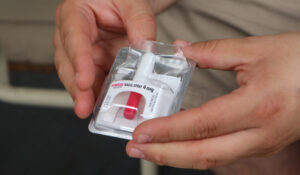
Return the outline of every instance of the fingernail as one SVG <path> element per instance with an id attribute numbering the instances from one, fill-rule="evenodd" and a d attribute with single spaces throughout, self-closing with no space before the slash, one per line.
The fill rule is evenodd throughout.
<path id="1" fill-rule="evenodd" d="M 150 142 L 151 141 L 150 136 L 143 134 L 141 134 L 137 136 L 137 138 L 136 142 L 139 143 L 143 143 Z"/>
<path id="2" fill-rule="evenodd" d="M 144 158 L 144 154 L 139 150 L 135 148 L 131 148 L 129 151 L 128 155 L 130 156 L 128 157 L 137 158 Z"/>
<path id="3" fill-rule="evenodd" d="M 186 47 L 191 45 L 193 43 L 185 40 L 176 40 L 175 44 L 176 42 L 176 46 L 177 45 L 180 47 Z"/>

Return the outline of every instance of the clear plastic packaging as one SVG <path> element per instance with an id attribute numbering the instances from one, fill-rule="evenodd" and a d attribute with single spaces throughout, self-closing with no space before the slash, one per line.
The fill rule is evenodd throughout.
<path id="1" fill-rule="evenodd" d="M 90 132 L 126 139 L 132 139 L 132 133 L 137 125 L 147 120 L 159 117 L 168 116 L 179 111 L 188 84 L 195 66 L 194 62 L 185 58 L 180 47 L 152 41 L 142 40 L 133 44 L 128 48 L 124 48 L 120 50 L 116 58 L 108 76 L 106 79 L 94 110 L 94 114 L 89 126 Z"/>

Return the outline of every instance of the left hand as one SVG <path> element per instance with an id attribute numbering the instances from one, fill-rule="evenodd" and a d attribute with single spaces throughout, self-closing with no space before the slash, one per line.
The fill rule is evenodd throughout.
<path id="1" fill-rule="evenodd" d="M 158 164 L 183 168 L 206 169 L 230 163 L 243 158 L 257 156 L 266 156 L 276 153 L 288 145 L 300 139 L 300 33 L 287 33 L 278 35 L 219 40 L 195 43 L 183 48 L 185 56 L 196 61 L 201 68 L 206 68 L 237 71 L 236 79 L 240 87 L 229 94 L 223 96 L 210 101 L 200 107 L 180 112 L 168 117 L 157 118 L 145 122 L 138 126 L 133 134 L 133 140 L 129 142 L 126 149 L 129 156 L 149 160 Z M 182 44 L 183 40 L 176 43 Z"/>

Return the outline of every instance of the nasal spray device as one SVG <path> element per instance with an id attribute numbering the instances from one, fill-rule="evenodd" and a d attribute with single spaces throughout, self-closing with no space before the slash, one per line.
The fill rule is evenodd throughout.
<path id="1" fill-rule="evenodd" d="M 133 81 L 137 82 L 146 83 L 147 81 L 147 76 L 151 75 L 153 72 L 153 70 L 155 62 L 155 55 L 150 52 L 146 52 L 141 58 L 137 67 L 136 73 L 135 74 L 133 78 Z M 126 105 L 129 106 L 134 107 L 134 109 L 132 108 L 125 108 L 124 113 L 124 117 L 130 120 L 134 118 L 136 114 L 136 109 L 138 109 L 138 105 L 140 104 L 140 100 L 142 96 L 141 94 L 135 92 L 131 92 L 130 94 Z"/>
<path id="2" fill-rule="evenodd" d="M 195 66 L 194 62 L 185 58 L 180 47 L 152 41 L 143 40 L 132 44 L 129 48 L 124 48 L 120 50 L 108 75 L 94 109 L 94 114 L 89 126 L 89 130 L 94 133 L 121 138 L 126 139 L 132 139 L 132 133 L 139 124 L 147 120 L 159 117 L 165 117 L 179 111 L 188 84 Z"/>

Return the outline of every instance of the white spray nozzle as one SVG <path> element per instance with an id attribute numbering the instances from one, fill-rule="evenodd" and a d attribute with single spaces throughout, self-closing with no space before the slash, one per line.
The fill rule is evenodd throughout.
<path id="1" fill-rule="evenodd" d="M 147 52 L 142 56 L 140 61 L 139 62 L 137 66 L 137 70 L 133 79 L 133 80 L 138 81 L 144 81 L 147 76 L 149 76 L 149 74 L 152 74 L 154 67 L 155 61 L 155 57 L 156 57 L 153 53 Z"/>

